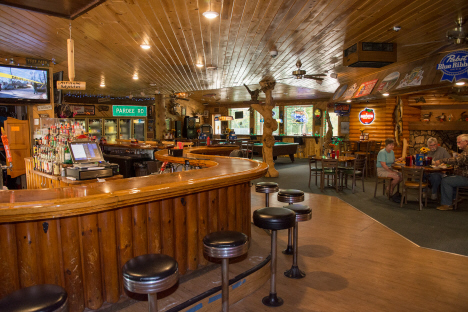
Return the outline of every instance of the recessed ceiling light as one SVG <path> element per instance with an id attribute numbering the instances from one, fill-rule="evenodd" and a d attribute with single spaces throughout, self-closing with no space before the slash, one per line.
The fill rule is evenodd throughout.
<path id="1" fill-rule="evenodd" d="M 349 103 L 353 101 L 350 100 L 345 101 Z"/>
<path id="2" fill-rule="evenodd" d="M 105 83 L 103 82 L 101 82 L 100 87 L 105 87 Z"/>
<path id="3" fill-rule="evenodd" d="M 382 95 L 386 97 L 389 96 L 389 93 L 383 93 Z"/>
<path id="4" fill-rule="evenodd" d="M 207 11 L 203 13 L 203 17 L 204 16 L 209 19 L 212 19 L 217 17 L 220 15 L 216 12 L 212 11 Z"/>
<path id="5" fill-rule="evenodd" d="M 455 82 L 457 83 L 455 84 L 460 86 L 465 84 L 466 83 L 462 81 L 460 82 Z"/>
<path id="6" fill-rule="evenodd" d="M 138 80 L 139 76 L 138 78 L 138 74 L 135 73 L 133 76 L 134 81 L 135 80 Z"/>
<path id="7" fill-rule="evenodd" d="M 149 50 L 151 46 L 147 44 L 141 44 L 140 46 L 141 48 L 147 50 L 148 48 Z"/>
<path id="8" fill-rule="evenodd" d="M 199 63 L 197 63 L 196 66 L 200 68 L 204 66 L 203 64 Z"/>

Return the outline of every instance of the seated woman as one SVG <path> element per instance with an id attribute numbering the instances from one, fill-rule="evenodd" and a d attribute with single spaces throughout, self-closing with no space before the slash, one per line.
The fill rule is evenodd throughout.
<path id="1" fill-rule="evenodd" d="M 385 177 L 392 178 L 391 184 L 389 188 L 387 188 L 387 195 L 389 191 L 392 196 L 394 188 L 402 179 L 401 173 L 392 169 L 391 170 L 391 166 L 395 161 L 395 156 L 393 151 L 394 147 L 394 140 L 389 138 L 385 140 L 385 148 L 381 150 L 378 154 L 377 159 L 377 175 L 380 177 Z M 398 159 L 400 162 L 401 158 Z"/>

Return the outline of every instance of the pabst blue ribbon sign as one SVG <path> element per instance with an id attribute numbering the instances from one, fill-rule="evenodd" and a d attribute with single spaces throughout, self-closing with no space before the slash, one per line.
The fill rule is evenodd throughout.
<path id="1" fill-rule="evenodd" d="M 374 122 L 375 118 L 375 112 L 373 109 L 369 108 L 365 108 L 359 112 L 359 120 L 362 124 L 367 125 L 371 124 Z"/>
<path id="2" fill-rule="evenodd" d="M 439 64 L 437 64 L 437 69 L 442 71 L 443 75 L 441 81 L 447 80 L 451 82 L 455 79 L 457 81 L 464 78 L 468 80 L 468 51 L 459 50 L 451 53 L 447 55 L 441 60 Z"/>

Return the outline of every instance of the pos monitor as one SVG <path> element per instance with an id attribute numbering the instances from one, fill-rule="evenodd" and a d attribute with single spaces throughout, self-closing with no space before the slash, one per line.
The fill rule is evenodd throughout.
<path id="1" fill-rule="evenodd" d="M 97 162 L 104 161 L 104 159 L 100 149 L 96 142 L 88 141 L 83 142 L 70 142 L 69 145 L 73 163 L 77 164 L 92 163 Z"/>

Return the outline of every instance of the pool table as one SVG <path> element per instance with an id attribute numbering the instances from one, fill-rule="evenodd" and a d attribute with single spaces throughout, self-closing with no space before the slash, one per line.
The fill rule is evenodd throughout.
<path id="1" fill-rule="evenodd" d="M 273 159 L 276 160 L 277 156 L 284 155 L 289 155 L 290 158 L 293 163 L 294 161 L 294 155 L 297 151 L 298 145 L 300 144 L 296 143 L 281 142 L 277 142 L 274 144 L 273 151 Z M 253 152 L 258 154 L 260 156 L 264 155 L 262 154 L 263 144 L 261 143 L 255 143 L 253 147 Z"/>

